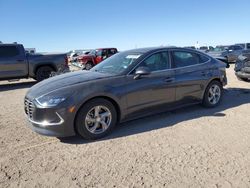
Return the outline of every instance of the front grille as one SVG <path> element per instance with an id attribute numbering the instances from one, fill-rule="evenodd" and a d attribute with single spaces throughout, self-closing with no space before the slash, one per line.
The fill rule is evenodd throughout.
<path id="1" fill-rule="evenodd" d="M 33 119 L 34 105 L 30 100 L 26 99 L 25 98 L 24 104 L 25 108 L 25 112 L 27 116 L 31 119 Z"/>

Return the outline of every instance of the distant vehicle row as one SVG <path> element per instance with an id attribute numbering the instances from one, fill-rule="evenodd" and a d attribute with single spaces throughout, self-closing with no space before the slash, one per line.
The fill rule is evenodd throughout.
<path id="1" fill-rule="evenodd" d="M 209 54 L 207 55 L 209 55 L 217 59 L 223 60 L 221 59 L 224 58 L 225 58 L 225 61 L 229 63 L 234 63 L 236 62 L 238 57 L 246 50 L 250 50 L 250 43 L 240 43 L 238 44 L 226 46 L 221 45 L 214 48 L 211 46 L 203 46 L 196 50 Z M 191 47 L 187 47 L 185 48 L 197 49 L 193 46 L 189 46 Z"/>

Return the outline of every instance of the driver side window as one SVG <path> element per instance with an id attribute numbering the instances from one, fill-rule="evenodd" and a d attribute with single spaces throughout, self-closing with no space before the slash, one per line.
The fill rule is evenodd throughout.
<path id="1" fill-rule="evenodd" d="M 165 70 L 170 68 L 169 57 L 168 52 L 159 52 L 161 53 L 156 53 L 152 55 L 145 60 L 139 65 L 142 66 L 147 67 L 149 68 L 151 72 L 156 71 Z"/>

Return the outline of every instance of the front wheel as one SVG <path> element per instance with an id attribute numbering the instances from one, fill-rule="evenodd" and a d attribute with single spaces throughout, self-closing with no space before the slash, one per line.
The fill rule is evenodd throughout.
<path id="1" fill-rule="evenodd" d="M 203 106 L 208 107 L 214 107 L 218 105 L 221 101 L 223 92 L 223 88 L 221 83 L 220 82 L 215 80 L 216 81 L 212 81 L 207 87 L 205 91 L 204 97 L 203 100 Z"/>
<path id="2" fill-rule="evenodd" d="M 117 122 L 117 114 L 116 110 L 114 106 L 110 101 L 103 99 L 95 99 L 88 102 L 81 108 L 76 117 L 75 126 L 78 134 L 84 138 L 90 140 L 100 139 L 110 133 L 115 126 Z"/>

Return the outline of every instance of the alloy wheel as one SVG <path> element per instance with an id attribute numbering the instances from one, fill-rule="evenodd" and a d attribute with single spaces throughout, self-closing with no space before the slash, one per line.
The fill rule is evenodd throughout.
<path id="1" fill-rule="evenodd" d="M 221 90 L 219 86 L 215 84 L 211 86 L 209 90 L 208 97 L 209 104 L 210 103 L 214 105 L 217 104 L 220 100 L 221 94 Z"/>
<path id="2" fill-rule="evenodd" d="M 107 107 L 103 106 L 96 106 L 92 108 L 88 111 L 88 112 L 85 118 L 85 125 L 88 131 L 94 134 L 100 134 L 104 132 L 108 129 L 110 125 L 112 120 L 112 116 L 111 112 Z"/>

